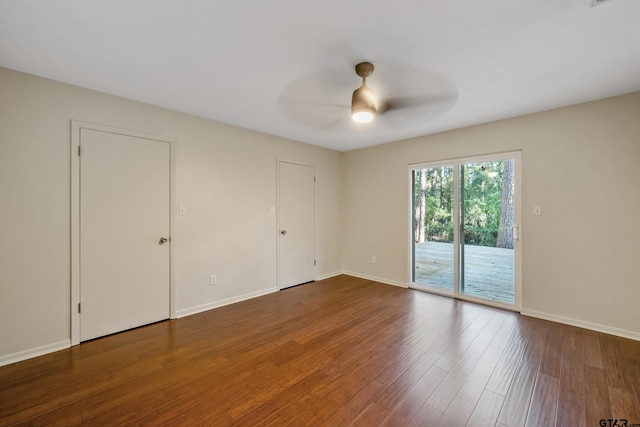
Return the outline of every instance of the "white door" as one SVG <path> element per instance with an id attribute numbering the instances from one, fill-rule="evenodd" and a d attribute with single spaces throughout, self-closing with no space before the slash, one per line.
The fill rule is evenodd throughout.
<path id="1" fill-rule="evenodd" d="M 170 146 L 168 142 L 115 133 L 82 128 L 80 134 L 80 272 L 80 341 L 87 340 L 169 318 L 170 314 L 170 245 L 169 241 L 170 223 Z"/>
<path id="2" fill-rule="evenodd" d="M 280 161 L 279 166 L 279 224 L 278 267 L 279 288 L 282 289 L 315 280 L 315 168 L 311 166 Z"/>

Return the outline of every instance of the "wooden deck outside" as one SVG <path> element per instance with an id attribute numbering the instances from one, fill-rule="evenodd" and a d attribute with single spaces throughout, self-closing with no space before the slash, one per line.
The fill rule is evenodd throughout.
<path id="1" fill-rule="evenodd" d="M 514 263 L 513 250 L 500 248 L 466 245 L 465 249 L 464 294 L 510 304 L 514 304 Z M 427 242 L 415 244 L 415 282 L 419 284 L 426 284 L 453 291 L 454 255 L 453 243 Z"/>

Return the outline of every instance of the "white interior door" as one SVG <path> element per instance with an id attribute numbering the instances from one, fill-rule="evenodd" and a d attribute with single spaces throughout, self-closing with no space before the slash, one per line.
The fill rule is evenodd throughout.
<path id="1" fill-rule="evenodd" d="M 80 254 L 80 340 L 83 341 L 169 318 L 170 314 L 170 164 L 170 146 L 168 142 L 115 133 L 83 128 L 80 133 Z"/>
<path id="2" fill-rule="evenodd" d="M 315 170 L 313 166 L 297 164 L 288 162 L 279 162 L 279 224 L 278 267 L 279 288 L 282 289 L 315 280 Z"/>

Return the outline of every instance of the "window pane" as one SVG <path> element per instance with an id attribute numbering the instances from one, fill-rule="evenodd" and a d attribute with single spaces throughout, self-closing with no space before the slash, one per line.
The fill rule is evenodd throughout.
<path id="1" fill-rule="evenodd" d="M 413 279 L 414 283 L 433 286 L 453 291 L 454 273 L 454 253 L 453 240 L 454 236 L 453 213 L 454 205 L 453 200 L 453 166 L 439 167 L 414 170 L 414 250 Z"/>

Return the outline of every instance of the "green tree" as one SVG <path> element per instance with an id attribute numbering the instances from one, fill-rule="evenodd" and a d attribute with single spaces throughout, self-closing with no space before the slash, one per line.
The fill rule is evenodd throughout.
<path id="1" fill-rule="evenodd" d="M 461 202 L 465 233 L 464 243 L 484 246 L 513 247 L 512 231 L 513 219 L 513 160 L 472 163 L 464 165 L 458 170 L 452 167 L 437 167 L 414 170 L 414 218 L 415 242 L 435 241 L 452 242 L 454 229 L 453 218 L 454 201 L 453 196 L 454 173 L 460 173 L 460 185 L 463 190 L 463 198 Z"/>
<path id="2" fill-rule="evenodd" d="M 513 249 L 514 202 L 514 163 L 512 159 L 504 160 L 504 168 L 502 176 L 502 186 L 500 212 L 499 226 L 496 246 L 503 248 Z"/>

